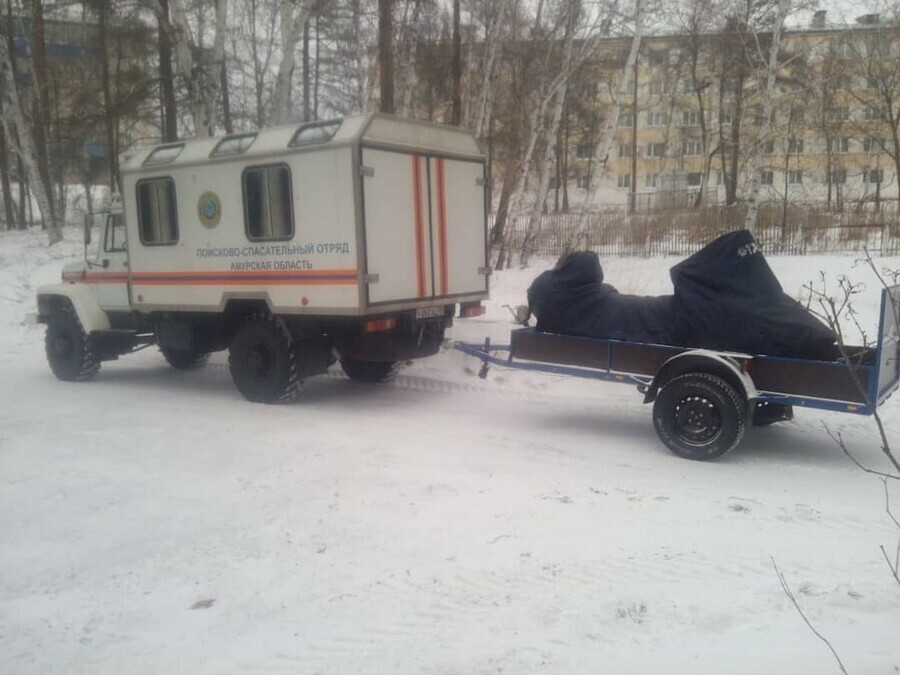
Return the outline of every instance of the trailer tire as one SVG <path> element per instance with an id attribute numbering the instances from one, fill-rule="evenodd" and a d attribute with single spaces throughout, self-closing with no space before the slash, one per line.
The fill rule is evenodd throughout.
<path id="1" fill-rule="evenodd" d="M 347 376 L 354 381 L 366 383 L 378 383 L 389 381 L 396 373 L 396 361 L 367 361 L 345 356 L 340 359 L 341 366 Z"/>
<path id="2" fill-rule="evenodd" d="M 291 400 L 299 391 L 302 384 L 298 367 L 298 355 L 292 337 L 280 320 L 269 315 L 253 315 L 239 328 L 232 341 L 229 350 L 229 365 L 233 381 L 240 392 L 249 401 L 264 403 L 273 403 Z"/>
<path id="3" fill-rule="evenodd" d="M 653 413 L 654 425 L 660 439 L 675 454 L 685 459 L 706 460 L 718 458 L 736 446 L 742 438 L 745 430 L 746 402 L 734 387 L 722 378 L 712 374 L 699 372 L 686 374 L 674 378 L 664 385 L 654 404 Z"/>
<path id="4" fill-rule="evenodd" d="M 84 381 L 92 379 L 99 371 L 100 363 L 92 348 L 91 340 L 71 306 L 64 305 L 55 309 L 49 317 L 45 339 L 45 348 L 48 361 L 52 371 L 57 378 L 64 381 Z"/>
<path id="5" fill-rule="evenodd" d="M 165 347 L 160 347 L 160 350 L 167 362 L 173 367 L 179 370 L 186 370 L 197 369 L 205 366 L 211 355 L 207 352 L 198 352 L 192 349 L 177 349 Z"/>

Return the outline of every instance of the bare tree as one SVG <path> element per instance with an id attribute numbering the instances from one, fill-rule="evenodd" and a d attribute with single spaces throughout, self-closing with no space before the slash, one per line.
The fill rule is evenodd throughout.
<path id="1" fill-rule="evenodd" d="M 273 94 L 273 111 L 272 115 L 274 124 L 282 124 L 289 120 L 291 111 L 290 98 L 291 87 L 295 65 L 295 58 L 296 48 L 308 24 L 312 0 L 305 0 L 299 3 L 299 9 L 296 3 L 291 0 L 282 0 L 280 8 L 281 34 L 281 59 L 276 80 L 275 90 Z"/>
<path id="2" fill-rule="evenodd" d="M 394 93 L 393 50 L 393 27 L 392 4 L 391 0 L 378 0 L 379 29 L 378 34 L 378 51 L 380 82 L 380 112 L 391 113 L 395 112 Z"/>

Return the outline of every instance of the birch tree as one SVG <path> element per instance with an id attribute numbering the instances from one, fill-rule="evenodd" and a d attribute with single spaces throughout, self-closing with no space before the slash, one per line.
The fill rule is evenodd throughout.
<path id="1" fill-rule="evenodd" d="M 751 146 L 752 171 L 750 177 L 750 182 L 745 221 L 745 228 L 755 234 L 759 198 L 762 164 L 762 150 L 769 137 L 776 95 L 776 84 L 779 66 L 779 54 L 785 19 L 790 10 L 791 0 L 778 0 L 776 7 L 776 12 L 767 62 L 766 75 L 766 84 L 763 93 L 763 112 L 762 121 L 755 142 Z"/>
<path id="2" fill-rule="evenodd" d="M 53 244 L 63 239 L 60 225 L 56 220 L 51 187 L 45 180 L 40 169 L 39 163 L 34 151 L 34 138 L 29 124 L 25 117 L 15 82 L 10 54 L 10 45 L 6 36 L 0 33 L 0 82 L 8 83 L 0 91 L 0 117 L 5 135 L 10 144 L 15 143 L 16 154 L 21 158 L 42 217 L 45 223 L 49 244 Z M 23 177 L 20 172 L 20 182 Z"/>
<path id="3" fill-rule="evenodd" d="M 272 117 L 274 124 L 282 124 L 288 122 L 291 114 L 291 88 L 296 60 L 295 56 L 297 46 L 309 21 L 312 0 L 302 0 L 299 4 L 291 0 L 282 0 L 280 8 L 281 48 L 281 57 L 273 96 Z"/>
<path id="4" fill-rule="evenodd" d="M 188 21 L 184 0 L 169 0 L 169 10 L 168 14 L 158 1 L 154 4 L 158 20 L 163 30 L 167 31 L 174 47 L 176 68 L 186 88 L 194 133 L 198 137 L 207 137 L 213 134 L 215 126 L 216 101 L 219 93 L 224 52 L 228 0 L 214 0 L 215 13 L 213 43 L 208 55 L 203 44 L 203 30 L 194 31 Z"/>

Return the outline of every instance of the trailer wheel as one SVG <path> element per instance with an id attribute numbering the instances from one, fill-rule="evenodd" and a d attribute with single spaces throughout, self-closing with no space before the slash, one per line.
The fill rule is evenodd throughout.
<path id="1" fill-rule="evenodd" d="M 674 378 L 664 385 L 654 404 L 653 413 L 654 423 L 658 436 L 672 452 L 681 457 L 694 460 L 706 460 L 718 458 L 733 448 L 740 442 L 745 430 L 746 402 L 734 387 L 720 377 L 706 373 L 691 373 Z"/>
<path id="2" fill-rule="evenodd" d="M 91 379 L 96 375 L 100 367 L 100 361 L 93 352 L 90 338 L 71 307 L 65 305 L 55 310 L 49 317 L 45 339 L 45 346 L 47 358 L 52 371 L 57 378 L 64 381 L 83 381 Z"/>
<path id="3" fill-rule="evenodd" d="M 192 349 L 177 349 L 161 347 L 160 350 L 167 362 L 173 367 L 180 370 L 185 370 L 196 369 L 204 366 L 211 355 L 207 352 L 197 352 Z"/>
<path id="4" fill-rule="evenodd" d="M 229 365 L 233 381 L 240 392 L 246 399 L 254 402 L 271 403 L 286 401 L 294 397 L 300 390 L 302 383 L 298 368 L 298 355 L 291 336 L 281 321 L 269 315 L 254 315 L 239 328 L 231 343 L 229 350 Z"/>
<path id="5" fill-rule="evenodd" d="M 396 373 L 396 361 L 366 361 L 344 356 L 340 360 L 341 366 L 347 376 L 351 379 L 355 381 L 367 383 L 378 383 L 390 380 Z"/>

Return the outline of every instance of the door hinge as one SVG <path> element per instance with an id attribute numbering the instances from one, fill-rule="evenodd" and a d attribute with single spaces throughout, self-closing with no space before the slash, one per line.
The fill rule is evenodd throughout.
<path id="1" fill-rule="evenodd" d="M 479 267 L 478 270 L 478 274 L 481 275 L 488 275 L 488 276 L 492 274 L 492 269 L 489 267 Z"/>
<path id="2" fill-rule="evenodd" d="M 374 177 L 375 173 L 374 167 L 370 167 L 362 165 L 360 165 L 360 175 L 364 177 Z"/>
<path id="3" fill-rule="evenodd" d="M 362 282 L 367 284 L 371 284 L 379 282 L 379 274 L 365 274 L 362 278 Z"/>

